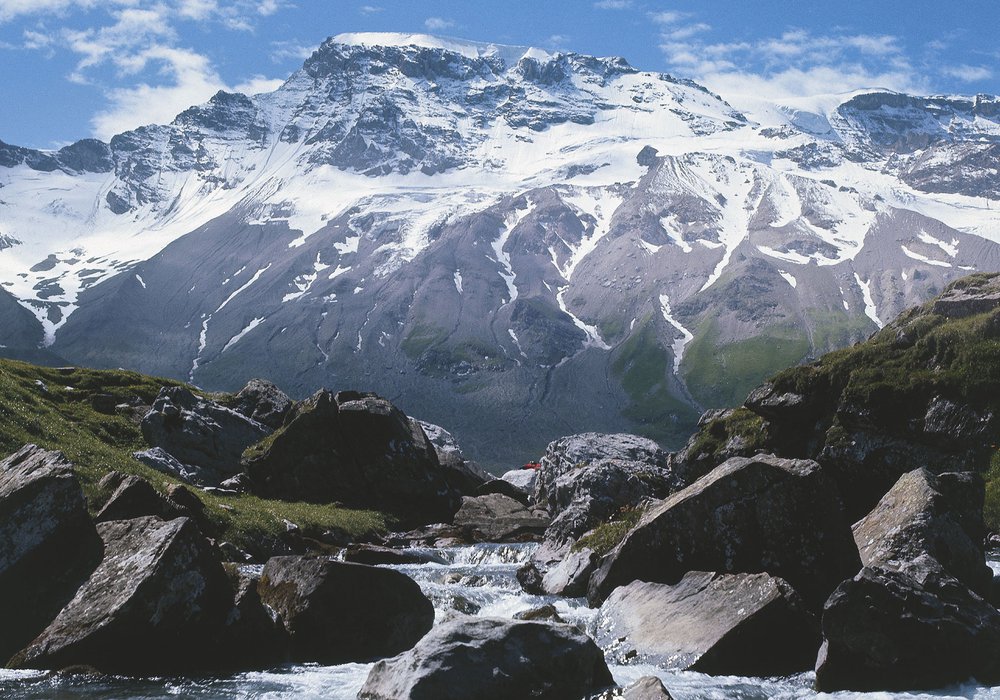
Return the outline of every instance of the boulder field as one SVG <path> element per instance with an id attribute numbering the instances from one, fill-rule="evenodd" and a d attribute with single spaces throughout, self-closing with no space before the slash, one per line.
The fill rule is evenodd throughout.
<path id="1" fill-rule="evenodd" d="M 646 678 L 630 688 L 612 688 L 605 658 L 722 675 L 770 676 L 815 670 L 818 691 L 933 689 L 971 679 L 1000 684 L 1000 618 L 996 582 L 984 560 L 987 526 L 996 527 L 996 473 L 987 473 L 992 446 L 1000 442 L 1000 357 L 1000 275 L 977 275 L 952 284 L 938 299 L 903 315 L 865 342 L 778 375 L 750 394 L 741 408 L 707 412 L 684 450 L 670 454 L 641 436 L 588 433 L 553 441 L 536 466 L 491 479 L 465 459 L 447 431 L 414 420 L 375 394 L 323 391 L 294 403 L 269 384 L 254 381 L 238 396 L 206 397 L 182 387 L 166 387 L 141 418 L 149 448 L 136 457 L 184 482 L 162 493 L 140 478 L 111 471 L 100 483 L 101 503 L 87 503 L 74 467 L 60 454 L 28 445 L 0 464 L 0 655 L 13 667 L 57 669 L 80 665 L 118 674 L 198 673 L 265 666 L 286 661 L 328 663 L 377 660 L 360 698 L 415 698 L 482 697 L 670 697 L 663 685 Z M 589 635 L 560 622 L 554 608 L 540 608 L 514 621 L 456 614 L 435 627 L 433 608 L 413 579 L 373 564 L 441 563 L 435 555 L 404 548 L 527 540 L 540 543 L 517 577 L 528 593 L 584 597 L 599 611 Z M 386 537 L 378 544 L 345 542 L 344 561 L 333 561 L 329 543 L 314 543 L 324 556 L 267 556 L 262 571 L 238 565 L 243 552 L 214 541 L 198 490 L 382 510 L 409 531 Z"/>

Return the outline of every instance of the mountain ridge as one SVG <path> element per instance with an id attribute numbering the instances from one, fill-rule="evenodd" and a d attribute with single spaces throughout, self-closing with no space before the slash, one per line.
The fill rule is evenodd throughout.
<path id="1" fill-rule="evenodd" d="M 79 364 L 134 368 L 223 390 L 264 375 L 303 397 L 319 385 L 366 386 L 437 423 L 450 425 L 475 458 L 496 466 L 537 451 L 555 435 L 582 430 L 639 431 L 676 446 L 704 408 L 736 404 L 764 377 L 783 366 L 862 339 L 905 307 L 929 298 L 950 280 L 973 270 L 1000 270 L 1000 217 L 988 205 L 1000 196 L 992 177 L 1000 131 L 996 98 L 927 98 L 864 91 L 819 114 L 779 106 L 747 115 L 693 82 L 638 70 L 622 59 L 533 51 L 425 37 L 444 46 L 413 46 L 408 35 L 392 35 L 375 47 L 367 35 L 353 35 L 354 44 L 328 39 L 276 92 L 253 96 L 224 93 L 181 113 L 171 125 L 142 127 L 111 139 L 48 153 L 0 145 L 0 241 L 0 271 L 6 292 L 38 320 L 44 349 Z M 11 350 L 38 349 L 38 331 L 19 324 L 0 339 Z"/>

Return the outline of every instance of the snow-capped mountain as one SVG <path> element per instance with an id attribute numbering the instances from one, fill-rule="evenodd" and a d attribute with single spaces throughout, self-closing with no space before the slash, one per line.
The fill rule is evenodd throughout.
<path id="1" fill-rule="evenodd" d="M 555 435 L 586 430 L 637 430 L 670 442 L 685 434 L 702 409 L 733 404 L 771 371 L 863 338 L 895 314 L 971 270 L 1000 270 L 999 100 L 991 97 L 915 97 L 876 90 L 737 109 L 692 81 L 636 70 L 624 60 L 455 41 L 420 35 L 352 34 L 330 38 L 276 92 L 252 96 L 221 93 L 168 124 L 143 127 L 103 143 L 87 139 L 52 153 L 0 144 L 0 339 L 9 355 L 101 366 L 126 366 L 223 390 L 262 375 L 301 395 L 323 385 L 378 390 L 420 417 L 449 426 L 476 457 L 491 465 L 531 455 Z"/>

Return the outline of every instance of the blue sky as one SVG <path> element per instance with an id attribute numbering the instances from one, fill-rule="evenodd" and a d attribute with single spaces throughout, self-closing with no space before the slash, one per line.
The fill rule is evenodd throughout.
<path id="1" fill-rule="evenodd" d="M 56 147 L 90 135 L 104 138 L 144 123 L 165 122 L 187 106 L 204 101 L 219 89 L 258 91 L 275 87 L 327 36 L 354 31 L 418 32 L 600 55 L 622 55 L 637 67 L 694 78 L 738 104 L 740 94 L 781 98 L 881 87 L 917 93 L 1000 93 L 1000 1 L 850 0 L 698 0 L 361 0 L 0 0 L 0 58 L 3 79 L 0 106 L 0 141 L 41 148 Z"/>

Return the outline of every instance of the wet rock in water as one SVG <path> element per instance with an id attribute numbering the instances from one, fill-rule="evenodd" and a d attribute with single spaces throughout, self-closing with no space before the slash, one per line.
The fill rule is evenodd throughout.
<path id="1" fill-rule="evenodd" d="M 373 667 L 358 697 L 364 700 L 413 700 L 433 698 L 437 700 L 464 700 L 472 694 L 479 700 L 509 700 L 513 698 L 543 698 L 555 700 L 575 700 L 612 685 L 613 681 L 601 651 L 589 637 L 571 625 L 490 618 L 471 618 L 465 617 L 438 625 L 411 650 L 394 658 L 380 661 Z"/>
<path id="2" fill-rule="evenodd" d="M 589 580 L 599 561 L 599 557 L 588 547 L 575 548 L 571 543 L 558 544 L 546 539 L 533 553 L 531 559 L 518 570 L 517 577 L 525 591 L 537 595 L 557 595 L 571 597 L 585 596 Z"/>
<path id="3" fill-rule="evenodd" d="M 100 538 L 88 515 L 86 501 L 72 466 L 61 453 L 44 450 L 34 445 L 28 445 L 0 463 L 0 665 L 39 634 L 56 616 L 99 562 L 101 554 Z"/>
<path id="4" fill-rule="evenodd" d="M 536 621 L 547 621 L 559 623 L 565 622 L 558 613 L 554 605 L 547 604 L 540 607 L 522 611 L 513 615 L 513 619 L 517 620 Z"/>
<path id="5" fill-rule="evenodd" d="M 460 503 L 459 492 L 450 485 L 433 448 L 417 422 L 409 418 L 388 401 L 373 394 L 342 392 L 335 395 L 323 390 L 295 406 L 282 427 L 266 443 L 249 450 L 244 460 L 244 466 L 256 493 L 262 497 L 323 503 L 339 502 L 350 507 L 375 509 L 393 515 L 406 528 L 437 522 L 450 522 Z"/>
<path id="6" fill-rule="evenodd" d="M 624 688 L 617 688 L 603 692 L 599 694 L 590 696 L 589 700 L 674 700 L 660 679 L 654 676 L 645 676 Z"/>
<path id="7" fill-rule="evenodd" d="M 853 532 L 864 565 L 904 571 L 925 555 L 938 562 L 944 572 L 954 577 L 981 595 L 988 595 L 992 585 L 993 573 L 986 564 L 983 544 L 985 531 L 982 518 L 985 489 L 982 476 L 972 473 L 947 473 L 936 476 L 924 468 L 903 475 L 867 516 L 854 525 Z"/>
<path id="8" fill-rule="evenodd" d="M 180 517 L 191 517 L 195 514 L 157 492 L 150 483 L 137 476 L 127 476 L 121 482 L 95 517 L 95 522 L 104 522 L 114 520 L 123 520 L 145 516 L 155 516 L 165 520 L 171 520 Z"/>
<path id="9" fill-rule="evenodd" d="M 285 418 L 293 407 L 293 401 L 273 383 L 260 379 L 253 379 L 236 395 L 234 408 L 237 412 L 273 430 L 281 427 Z"/>
<path id="10" fill-rule="evenodd" d="M 866 566 L 857 576 L 842 583 L 826 603 L 822 620 L 824 641 L 816 663 L 816 688 L 824 692 L 843 690 L 869 691 L 874 690 L 897 691 L 938 688 L 972 678 L 990 686 L 1000 682 L 1000 612 L 957 580 L 941 572 L 938 564 L 925 557 L 926 566 L 912 565 L 904 572 Z"/>
<path id="11" fill-rule="evenodd" d="M 217 646 L 220 668 L 264 668 L 284 661 L 287 655 L 289 642 L 287 632 L 270 609 L 262 603 L 258 589 L 261 575 L 241 567 L 229 564 L 225 568 L 233 593 L 233 603 L 226 617 Z"/>
<path id="12" fill-rule="evenodd" d="M 347 562 L 370 565 L 387 565 L 438 563 L 442 564 L 446 563 L 444 558 L 433 553 L 396 549 L 364 544 L 355 544 L 347 547 L 343 553 L 343 560 Z"/>
<path id="13" fill-rule="evenodd" d="M 160 391 L 151 409 L 142 420 L 141 427 L 144 438 L 153 447 L 160 447 L 180 463 L 193 465 L 212 473 L 211 483 L 215 483 L 238 472 L 242 453 L 246 448 L 267 436 L 272 429 L 217 403 L 200 398 L 183 387 L 167 387 Z"/>
<path id="14" fill-rule="evenodd" d="M 601 603 L 616 587 L 637 580 L 659 583 L 677 583 L 688 571 L 766 572 L 787 580 L 811 607 L 818 610 L 834 588 L 847 577 L 857 572 L 862 564 L 836 488 L 817 463 L 807 460 L 788 460 L 762 454 L 754 458 L 732 458 L 691 485 L 648 510 L 620 544 L 605 557 L 588 584 L 588 598 L 593 606 Z"/>
<path id="15" fill-rule="evenodd" d="M 232 594 L 224 572 L 210 545 L 192 522 L 184 517 L 165 522 L 153 517 L 104 522 L 96 525 L 104 545 L 104 556 L 99 566 L 52 623 L 11 661 L 15 668 L 57 669 L 82 663 L 108 673 L 137 674 L 181 673 L 212 668 L 218 653 L 214 643 L 232 602 Z"/>
<path id="16" fill-rule="evenodd" d="M 460 508 L 454 517 L 454 524 L 462 529 L 468 538 L 478 542 L 498 542 L 521 541 L 532 539 L 540 539 L 549 524 L 549 519 L 537 511 L 531 511 L 518 501 L 500 494 L 490 494 L 476 497 L 464 497 Z"/>
<path id="17" fill-rule="evenodd" d="M 333 561 L 328 559 L 293 556 L 271 558 L 264 567 L 259 586 L 261 600 L 275 611 L 290 637 L 292 660 L 303 662 L 313 661 L 328 664 L 364 661 L 397 654 L 411 648 L 431 628 L 434 618 L 433 606 L 413 580 L 396 570 Z"/>
<path id="18" fill-rule="evenodd" d="M 713 675 L 768 676 L 786 675 L 812 668 L 820 644 L 819 623 L 787 581 L 765 574 L 720 574 L 705 572 L 689 572 L 675 585 L 634 582 L 616 589 L 602 605 L 598 615 L 596 641 L 622 662 L 637 657 L 643 662 L 665 667 L 693 670 Z"/>

